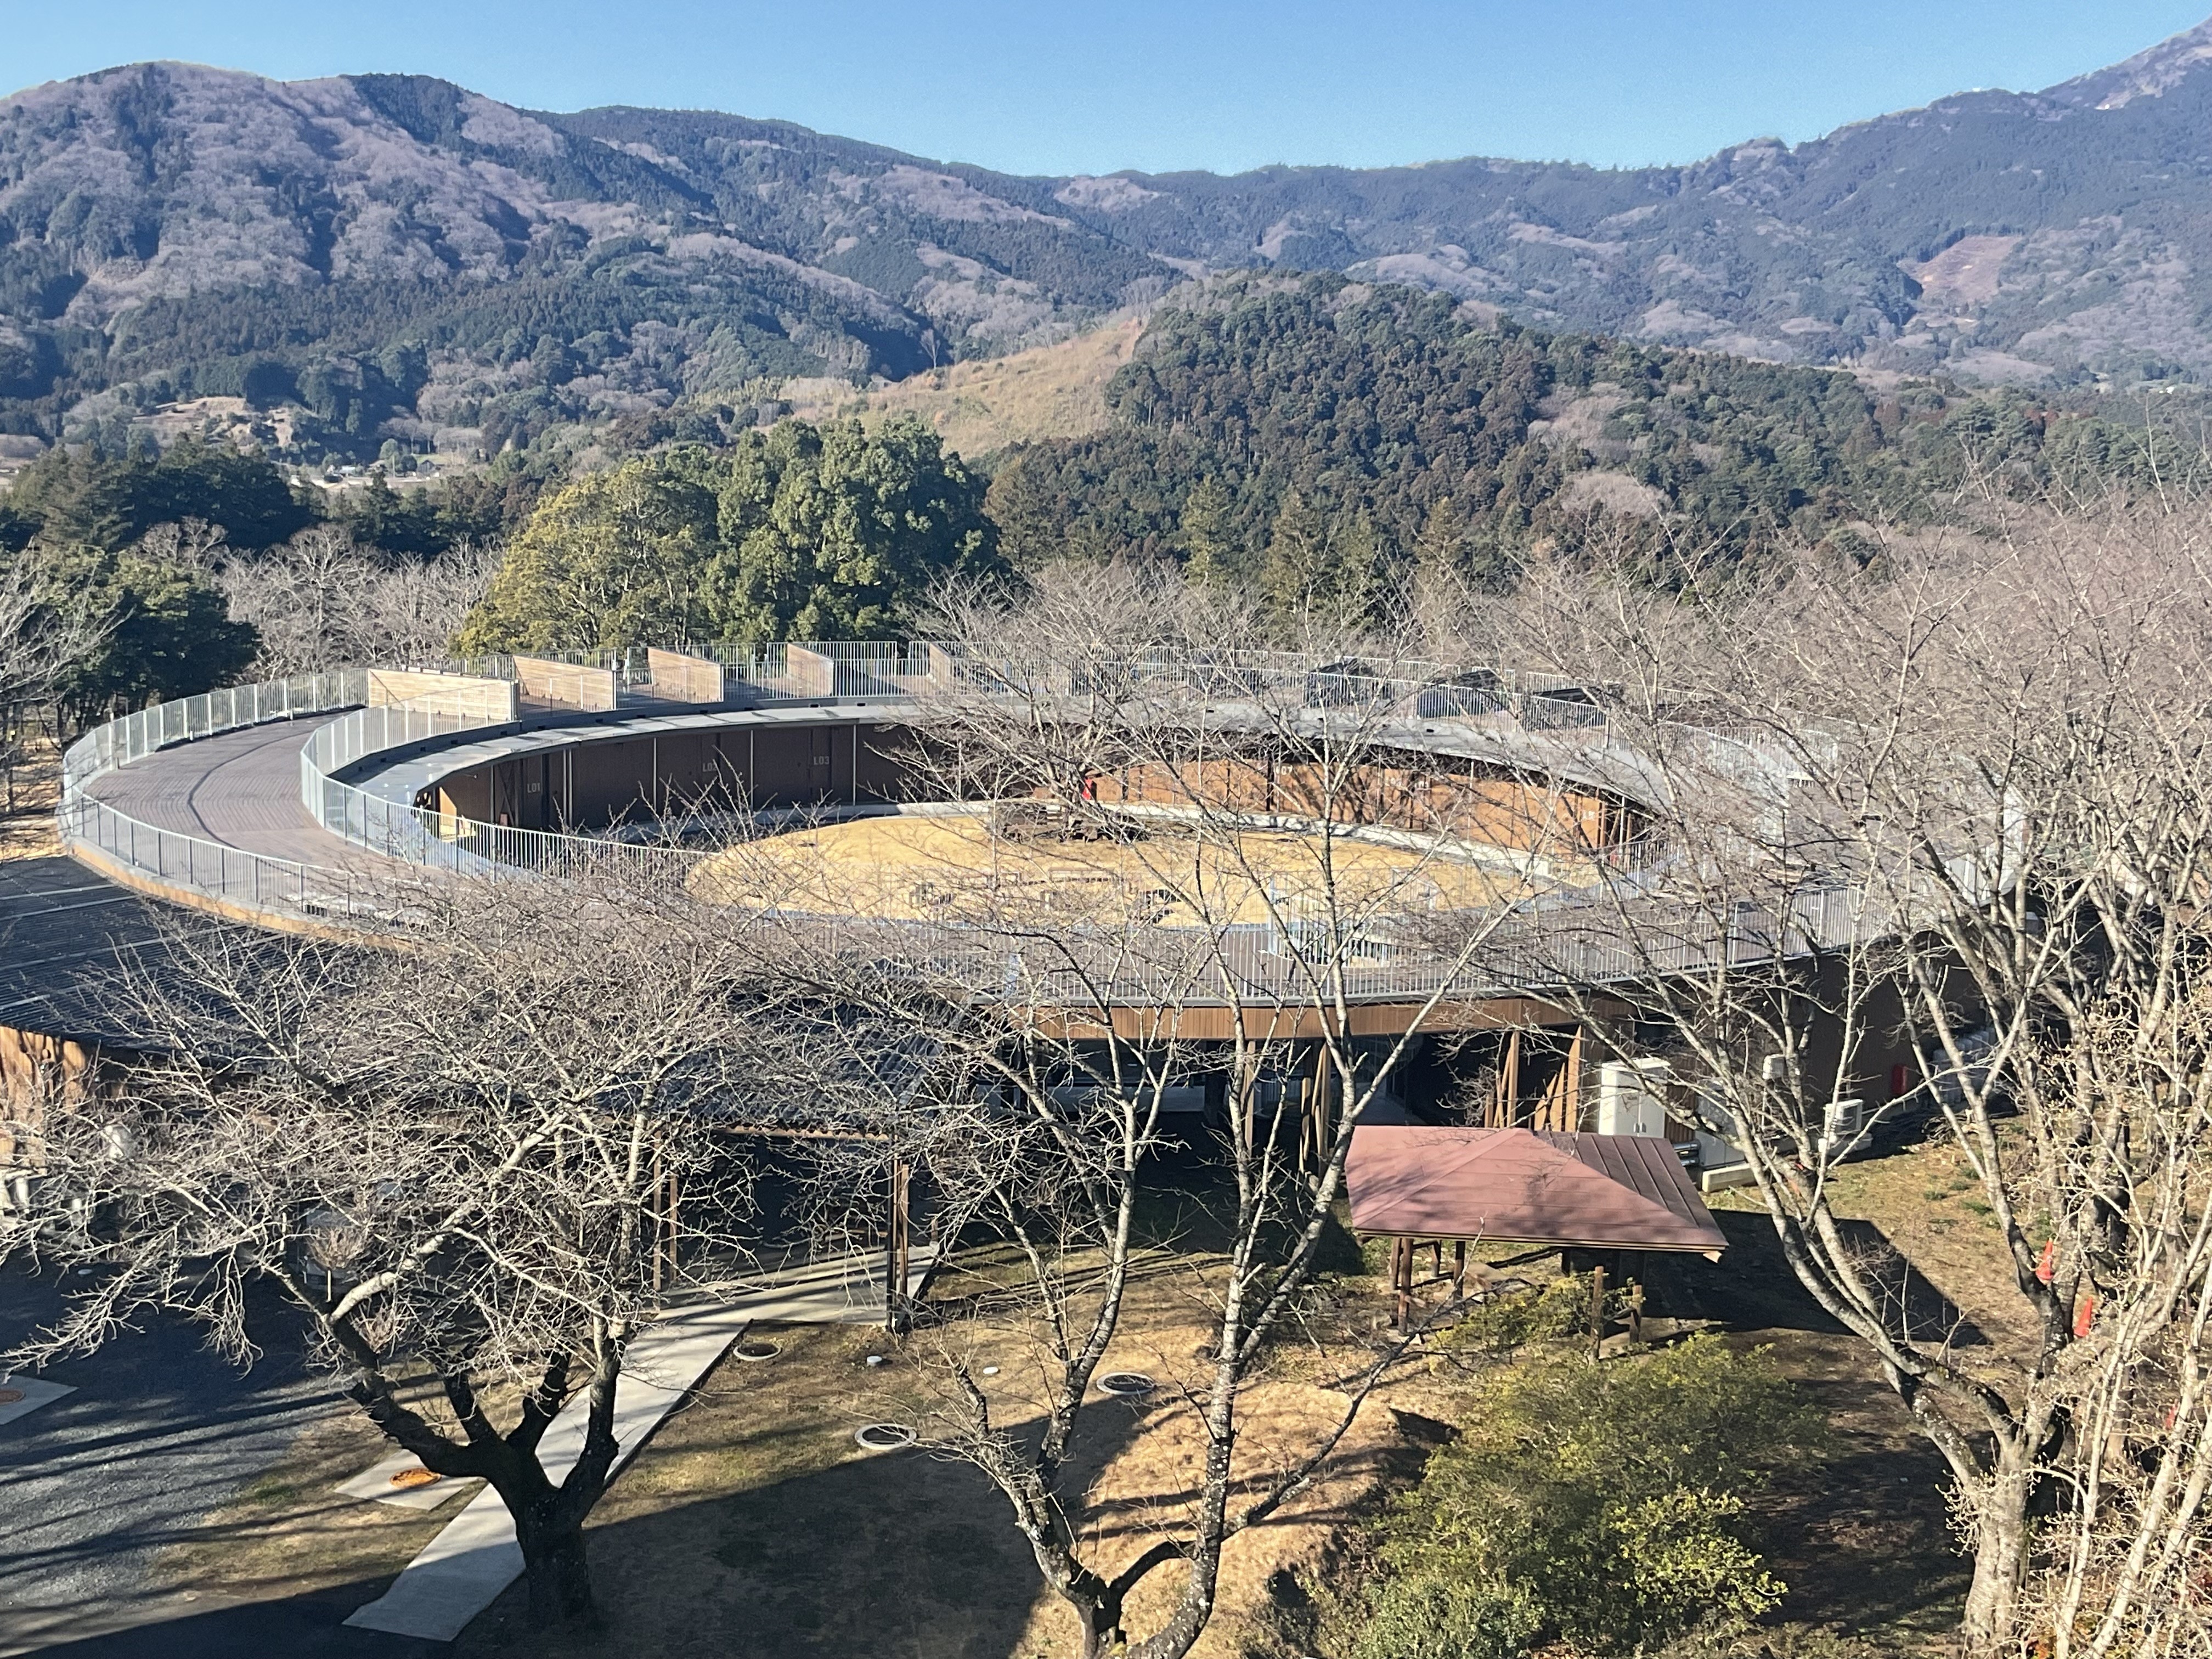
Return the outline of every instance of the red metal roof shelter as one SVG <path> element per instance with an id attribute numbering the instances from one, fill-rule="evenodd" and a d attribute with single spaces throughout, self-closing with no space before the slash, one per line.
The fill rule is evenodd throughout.
<path id="1" fill-rule="evenodd" d="M 1728 1243 L 1668 1142 L 1650 1137 L 1539 1132 L 1524 1129 L 1364 1125 L 1355 1129 L 1346 1171 L 1353 1232 L 1423 1239 L 1512 1243 L 1597 1249 L 1650 1250 L 1717 1255 Z"/>
<path id="2" fill-rule="evenodd" d="M 1401 1328 L 1407 1324 L 1414 1288 L 1414 1254 L 1422 1241 L 1435 1244 L 1437 1280 L 1443 1279 L 1443 1243 L 1455 1242 L 1454 1284 L 1463 1283 L 1468 1243 L 1480 1241 L 1606 1251 L 1698 1253 L 1716 1260 L 1728 1242 L 1686 1175 L 1670 1144 L 1654 1137 L 1585 1134 L 1513 1128 L 1363 1125 L 1355 1129 L 1346 1169 L 1353 1232 L 1391 1239 L 1390 1277 Z M 1603 1334 L 1603 1264 L 1593 1276 L 1593 1342 Z M 1632 1341 L 1638 1315 L 1631 1311 Z M 1642 1306 L 1638 1289 L 1631 1309 Z"/>

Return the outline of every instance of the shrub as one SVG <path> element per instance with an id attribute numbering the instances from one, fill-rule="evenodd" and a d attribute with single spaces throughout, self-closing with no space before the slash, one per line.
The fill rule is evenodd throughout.
<path id="1" fill-rule="evenodd" d="M 1370 1593 L 1355 1659 L 1515 1659 L 1552 1640 L 1593 1653 L 1625 1652 L 1664 1642 L 1695 1627 L 1741 1627 L 1778 1603 L 1785 1586 L 1763 1569 L 1747 1518 L 1743 1494 L 1758 1490 L 1778 1464 L 1817 1454 L 1820 1426 L 1764 1350 L 1741 1354 L 1708 1335 L 1668 1349 L 1599 1364 L 1563 1346 L 1534 1347 L 1483 1376 L 1468 1398 L 1461 1437 L 1433 1457 L 1418 1488 L 1399 1502 L 1382 1526 L 1378 1553 L 1387 1573 Z M 1528 1322 L 1539 1326 L 1560 1296 L 1526 1297 Z"/>

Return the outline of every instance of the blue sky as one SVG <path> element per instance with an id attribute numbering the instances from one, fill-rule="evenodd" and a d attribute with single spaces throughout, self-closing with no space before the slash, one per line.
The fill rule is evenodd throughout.
<path id="1" fill-rule="evenodd" d="M 371 5 L 303 5 L 295 0 L 0 0 L 0 82 L 10 88 L 153 57 L 193 59 L 289 79 L 349 71 L 403 70 L 440 75 L 515 104 L 561 110 L 609 102 L 711 108 L 782 118 L 928 155 L 1030 173 L 1249 167 L 1279 161 L 1381 165 L 1478 154 L 1624 165 L 1693 159 L 1751 136 L 1809 138 L 1839 125 L 1977 85 L 2035 88 L 2115 60 L 2201 21 L 2212 0 L 1425 0 L 1353 6 L 1291 0 L 1102 0 L 1088 4 L 1012 4 L 1001 0 L 378 0 Z"/>

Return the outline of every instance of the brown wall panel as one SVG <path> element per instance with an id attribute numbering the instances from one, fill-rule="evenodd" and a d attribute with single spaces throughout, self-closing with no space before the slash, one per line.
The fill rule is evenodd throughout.
<path id="1" fill-rule="evenodd" d="M 580 825 L 603 825 L 626 817 L 634 818 L 650 810 L 652 738 L 580 744 L 566 750 L 572 791 L 568 807 L 571 821 Z"/>
<path id="2" fill-rule="evenodd" d="M 751 805 L 757 810 L 817 801 L 826 778 L 826 744 L 822 745 L 823 765 L 817 775 L 816 731 L 789 727 L 762 727 L 754 731 L 748 784 Z"/>

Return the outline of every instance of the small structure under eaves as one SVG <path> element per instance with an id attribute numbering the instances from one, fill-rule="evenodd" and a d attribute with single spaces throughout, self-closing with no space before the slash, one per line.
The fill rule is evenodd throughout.
<path id="1" fill-rule="evenodd" d="M 1352 1231 L 1392 1241 L 1392 1279 L 1403 1322 L 1410 1300 L 1413 1258 L 1418 1245 L 1452 1243 L 1462 1273 L 1467 1244 L 1476 1243 L 1605 1252 L 1698 1254 L 1716 1260 L 1728 1243 L 1671 1145 L 1659 1137 L 1561 1133 L 1512 1128 L 1362 1124 L 1354 1133 L 1346 1169 Z"/>

